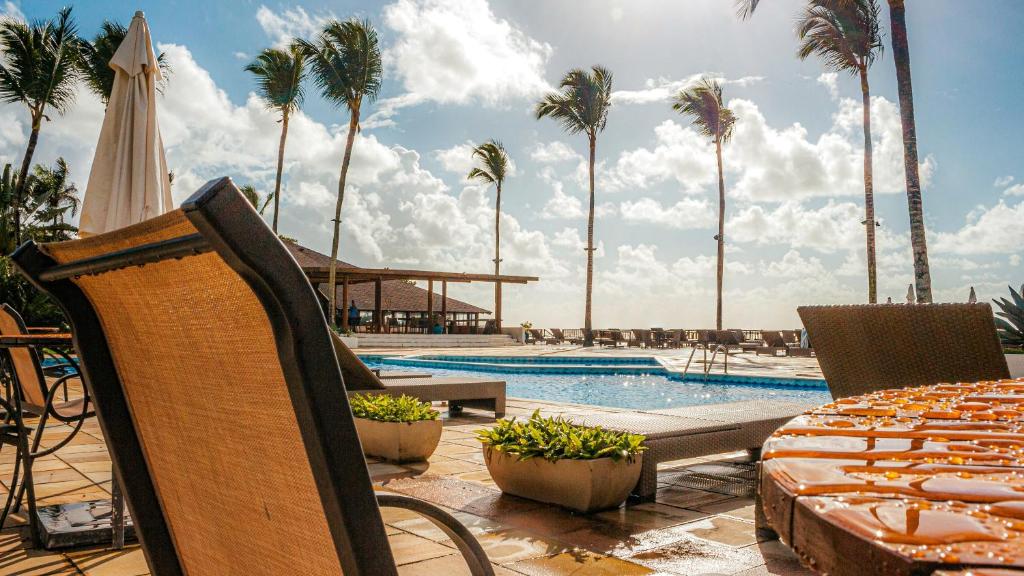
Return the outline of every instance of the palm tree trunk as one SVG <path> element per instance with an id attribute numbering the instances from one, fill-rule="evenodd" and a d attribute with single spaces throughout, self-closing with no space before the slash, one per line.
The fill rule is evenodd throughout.
<path id="1" fill-rule="evenodd" d="M 335 214 L 331 258 L 329 266 L 329 324 L 333 326 L 335 322 L 334 317 L 336 313 L 336 267 L 339 244 L 341 213 L 344 198 L 347 173 L 350 163 L 355 135 L 358 128 L 359 116 L 359 107 L 354 107 L 351 112 L 345 151 L 342 162 L 338 188 L 338 194 Z M 381 311 L 377 310 L 378 318 Z"/>
<path id="2" fill-rule="evenodd" d="M 495 256 L 494 260 L 495 266 L 495 276 L 500 275 L 500 224 L 501 196 L 502 188 L 500 180 L 496 185 L 495 235 Z M 495 282 L 494 288 L 495 292 L 495 324 L 496 332 L 500 334 L 502 322 L 502 288 L 500 282 Z"/>
<path id="3" fill-rule="evenodd" d="M 589 136 L 589 208 L 587 234 L 587 267 L 584 326 L 584 347 L 593 347 L 592 316 L 593 265 L 594 249 L 595 188 L 594 176 L 596 152 L 596 134 L 592 133 Z"/>
<path id="4" fill-rule="evenodd" d="M 724 265 L 724 224 L 725 202 L 725 190 L 723 170 L 721 141 L 719 137 L 715 142 L 717 160 L 719 192 L 719 212 L 717 246 L 717 268 L 716 291 L 716 329 L 721 330 L 723 325 L 722 317 L 723 301 L 722 295 L 723 289 Z"/>
<path id="5" fill-rule="evenodd" d="M 32 118 L 32 129 L 19 175 L 18 185 L 12 202 L 14 213 L 14 226 L 15 246 L 20 246 L 21 242 L 21 205 L 27 185 L 29 171 L 34 153 L 36 147 L 41 126 L 42 113 L 38 114 L 33 113 Z"/>
<path id="6" fill-rule="evenodd" d="M 896 70 L 904 148 L 904 157 L 912 249 L 914 261 L 915 288 L 918 303 L 928 303 L 932 302 L 930 273 L 928 261 L 919 173 L 917 144 L 913 100 L 910 60 L 905 14 L 904 0 L 889 0 L 893 54 Z"/>
<path id="7" fill-rule="evenodd" d="M 274 194 L 274 211 L 272 228 L 275 234 L 278 232 L 278 225 L 279 203 L 280 194 L 283 169 L 283 164 L 289 120 L 289 114 L 288 110 L 284 110 L 282 116 L 282 129 L 280 138 Z"/>
<path id="8" fill-rule="evenodd" d="M 873 158 L 870 111 L 870 93 L 868 79 L 868 71 L 866 66 L 861 66 L 860 73 L 862 95 L 864 143 L 863 159 L 865 206 L 866 248 L 868 279 L 868 302 L 872 304 L 877 303 L 876 241 L 876 225 L 873 195 Z"/>

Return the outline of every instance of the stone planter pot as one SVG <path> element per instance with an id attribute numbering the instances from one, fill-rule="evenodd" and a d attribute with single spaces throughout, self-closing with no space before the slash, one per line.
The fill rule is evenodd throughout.
<path id="1" fill-rule="evenodd" d="M 1024 354 L 1006 354 L 1005 356 L 1011 377 L 1024 377 Z"/>
<path id="2" fill-rule="evenodd" d="M 355 349 L 359 347 L 359 339 L 354 336 L 339 336 L 342 342 L 343 342 L 351 349 Z"/>
<path id="3" fill-rule="evenodd" d="M 358 435 L 365 455 L 381 458 L 393 462 L 425 461 L 436 449 L 442 433 L 442 423 L 441 419 L 412 422 L 384 422 L 356 417 L 355 421 Z"/>
<path id="4" fill-rule="evenodd" d="M 520 461 L 518 457 L 484 446 L 484 458 L 490 475 L 500 489 L 506 493 L 587 513 L 616 507 L 626 499 L 637 483 L 641 472 L 642 454 L 636 456 L 631 464 L 625 460 L 613 461 L 610 457 L 593 460 L 560 460 L 552 462 L 539 457 Z"/>

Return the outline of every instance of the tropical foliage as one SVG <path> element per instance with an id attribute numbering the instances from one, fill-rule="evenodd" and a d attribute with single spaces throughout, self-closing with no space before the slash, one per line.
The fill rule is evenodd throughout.
<path id="1" fill-rule="evenodd" d="M 430 403 L 420 401 L 412 396 L 402 395 L 397 397 L 385 394 L 356 394 L 351 398 L 350 403 L 354 417 L 386 422 L 414 422 L 428 420 L 436 420 L 439 416 L 438 411 L 432 409 Z"/>
<path id="2" fill-rule="evenodd" d="M 70 7 L 66 7 L 52 20 L 29 23 L 10 17 L 0 18 L 0 102 L 24 104 L 29 110 L 31 125 L 30 134 L 17 181 L 18 189 L 12 200 L 13 204 L 15 243 L 21 243 L 21 204 L 24 198 L 29 173 L 43 120 L 49 120 L 48 107 L 61 114 L 69 110 L 75 99 L 75 88 L 80 78 L 80 62 L 82 41 L 78 38 Z"/>
<path id="3" fill-rule="evenodd" d="M 383 71 L 383 65 L 377 32 L 369 22 L 352 19 L 344 22 L 329 21 L 314 42 L 298 41 L 311 68 L 313 79 L 325 99 L 338 107 L 344 107 L 350 112 L 346 144 L 340 171 L 334 222 L 328 286 L 336 285 L 336 267 L 340 236 L 341 213 L 345 194 L 346 181 L 356 134 L 360 128 L 360 118 L 364 101 L 373 101 L 379 93 Z M 336 290 L 329 290 L 330 310 L 336 310 Z"/>
<path id="4" fill-rule="evenodd" d="M 870 100 L 868 70 L 882 50 L 882 42 L 879 24 L 879 6 L 876 0 L 811 0 L 805 8 L 797 24 L 797 30 L 800 41 L 798 55 L 802 60 L 814 55 L 823 60 L 828 69 L 858 75 L 861 83 L 864 144 L 864 157 L 863 161 L 865 205 L 866 252 L 868 276 L 868 303 L 877 303 L 877 283 L 875 229 L 877 225 L 874 208 Z"/>
<path id="5" fill-rule="evenodd" d="M 239 188 L 239 190 L 242 194 L 256 210 L 261 215 L 263 215 L 270 202 L 275 198 L 275 193 L 269 193 L 264 197 L 251 185 L 244 185 Z"/>
<path id="6" fill-rule="evenodd" d="M 477 437 L 485 446 L 510 454 L 515 454 L 522 460 L 539 457 L 552 461 L 565 459 L 589 460 L 607 457 L 617 461 L 624 459 L 630 461 L 647 448 L 642 445 L 646 436 L 607 430 L 600 427 L 589 427 L 572 424 L 561 417 L 543 417 L 536 410 L 526 422 L 519 422 L 515 418 L 499 420 L 494 427 L 478 430 Z"/>
<path id="7" fill-rule="evenodd" d="M 737 119 L 732 111 L 724 106 L 721 85 L 717 80 L 705 76 L 694 85 L 682 90 L 674 97 L 672 109 L 684 116 L 689 117 L 699 133 L 711 139 L 716 151 L 718 176 L 719 200 L 717 246 L 716 305 L 716 328 L 722 330 L 723 305 L 722 301 L 724 268 L 724 227 L 726 203 L 722 155 L 722 145 L 730 140 Z"/>
<path id="8" fill-rule="evenodd" d="M 271 196 L 274 201 L 272 228 L 275 233 L 278 231 L 279 205 L 283 172 L 284 156 L 290 116 L 300 108 L 304 98 L 303 81 L 305 77 L 305 59 L 300 43 L 295 42 L 286 50 L 272 48 L 263 50 L 253 62 L 246 66 L 245 70 L 253 74 L 256 80 L 259 94 L 268 108 L 280 114 L 281 133 L 278 151 L 277 166 L 274 191 Z"/>
<path id="9" fill-rule="evenodd" d="M 584 346 L 593 346 L 592 311 L 593 273 L 594 263 L 595 169 L 597 135 L 605 129 L 611 104 L 612 73 L 602 66 L 593 66 L 590 71 L 575 68 L 566 73 L 559 85 L 560 90 L 546 94 L 535 106 L 536 119 L 547 117 L 557 121 L 568 134 L 586 134 L 589 145 L 589 204 L 587 234 L 587 270 L 585 300 L 584 335 Z"/>
<path id="10" fill-rule="evenodd" d="M 113 87 L 115 72 L 109 65 L 117 49 L 127 34 L 127 28 L 116 21 L 104 21 L 100 26 L 100 30 L 91 42 L 82 42 L 79 65 L 85 85 L 105 104 L 109 101 Z M 165 82 L 170 72 L 170 67 L 167 61 L 165 53 L 160 53 L 156 58 Z"/>
<path id="11" fill-rule="evenodd" d="M 1001 341 L 1006 346 L 1024 347 L 1024 284 L 1019 292 L 1014 290 L 1012 286 L 1008 288 L 1010 292 L 1010 299 L 1002 297 L 993 301 L 999 309 L 996 313 L 995 321 Z"/>
<path id="12" fill-rule="evenodd" d="M 510 163 L 507 152 L 500 141 L 492 139 L 472 149 L 472 158 L 478 165 L 470 170 L 467 176 L 468 179 L 495 185 L 496 191 L 495 230 L 495 275 L 500 275 L 500 222 L 502 187 L 509 170 Z M 500 284 L 495 282 L 495 324 L 499 332 L 501 328 L 501 299 Z"/>

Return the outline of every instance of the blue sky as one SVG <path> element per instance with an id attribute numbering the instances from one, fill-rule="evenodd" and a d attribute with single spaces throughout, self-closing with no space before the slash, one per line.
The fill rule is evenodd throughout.
<path id="1" fill-rule="evenodd" d="M 797 61 L 793 23 L 800 1 L 772 0 L 749 22 L 738 21 L 729 0 L 674 2 L 593 0 L 583 12 L 576 1 L 398 0 L 391 2 L 74 2 L 79 29 L 89 37 L 106 17 L 127 23 L 136 9 L 145 10 L 155 40 L 172 61 L 171 83 L 161 102 L 160 117 L 179 200 L 206 179 L 224 174 L 267 191 L 272 185 L 278 125 L 252 96 L 253 82 L 241 68 L 259 50 L 292 35 L 309 35 L 326 17 L 368 17 L 380 31 L 387 67 L 381 98 L 371 108 L 356 145 L 351 192 L 345 203 L 342 258 L 361 264 L 481 271 L 491 268 L 493 191 L 465 182 L 469 144 L 493 137 L 504 141 L 516 166 L 503 199 L 503 270 L 542 276 L 541 284 L 505 290 L 507 320 L 570 326 L 582 323 L 584 138 L 566 136 L 554 122 L 533 120 L 530 105 L 569 68 L 600 63 L 615 73 L 615 104 L 598 145 L 598 253 L 595 321 L 598 325 L 703 327 L 713 320 L 715 190 L 713 150 L 670 107 L 666 96 L 702 73 L 724 78 L 726 99 L 741 118 L 734 141 L 725 151 L 728 204 L 725 320 L 731 326 L 757 328 L 795 323 L 798 304 L 857 302 L 867 299 L 863 258 L 860 98 L 858 82 L 846 75 L 828 76 L 817 60 Z M 1013 0 L 964 1 L 908 2 L 915 99 L 933 277 L 939 301 L 964 300 L 970 285 L 988 299 L 1023 281 L 1024 209 L 1024 113 L 1021 109 L 1024 6 Z M 282 212 L 283 232 L 316 249 L 327 251 L 345 116 L 322 101 L 310 84 L 303 114 L 290 133 Z M 881 295 L 901 302 L 912 279 L 894 74 L 888 39 L 888 15 L 883 6 L 886 51 L 871 71 L 874 128 Z M 103 109 L 84 91 L 75 110 L 43 127 L 38 161 L 66 156 L 83 190 Z M 27 129 L 24 109 L 1 106 L 0 158 L 19 159 Z M 35 0 L 4 8 L 34 18 L 52 16 L 63 3 Z M 485 305 L 491 296 L 488 286 L 455 287 L 452 293 Z"/>

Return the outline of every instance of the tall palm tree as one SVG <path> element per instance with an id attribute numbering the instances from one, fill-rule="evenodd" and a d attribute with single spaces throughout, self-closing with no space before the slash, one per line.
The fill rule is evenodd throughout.
<path id="1" fill-rule="evenodd" d="M 472 157 L 480 164 L 468 173 L 467 178 L 496 186 L 495 235 L 495 255 L 494 259 L 496 276 L 500 274 L 500 219 L 502 186 L 509 169 L 509 159 L 506 151 L 501 142 L 492 139 L 472 149 Z M 501 282 L 495 282 L 495 317 L 496 331 L 500 332 L 502 316 L 501 303 Z"/>
<path id="2" fill-rule="evenodd" d="M 76 26 L 71 16 L 71 7 L 64 7 L 53 20 L 28 23 L 7 16 L 0 21 L 0 102 L 22 103 L 30 110 L 31 130 L 18 179 L 18 189 L 14 195 L 15 239 L 18 244 L 21 240 L 21 212 L 19 208 L 24 199 L 25 188 L 43 119 L 50 120 L 46 114 L 48 106 L 63 115 L 74 102 L 75 88 L 80 76 L 78 64 L 82 42 L 77 35 Z"/>
<path id="3" fill-rule="evenodd" d="M 275 186 L 273 194 L 274 206 L 272 225 L 275 234 L 278 229 L 278 214 L 284 155 L 290 114 L 298 110 L 304 98 L 302 83 L 305 77 L 304 58 L 301 44 L 293 43 L 288 50 L 274 49 L 265 49 L 245 69 L 256 77 L 260 97 L 263 99 L 268 109 L 279 112 L 281 116 L 280 122 L 282 126 L 278 154 Z"/>
<path id="4" fill-rule="evenodd" d="M 917 299 L 918 303 L 928 303 L 932 302 L 930 271 L 928 260 L 919 172 L 917 144 L 908 38 L 905 16 L 905 0 L 887 0 L 889 7 L 893 58 L 895 63 L 904 149 L 904 162 L 908 201 L 909 217 Z M 760 0 L 736 0 L 739 15 L 743 18 L 749 18 L 759 5 Z"/>
<path id="5" fill-rule="evenodd" d="M 34 166 L 34 179 L 31 185 L 33 206 L 29 208 L 29 215 L 39 234 L 39 238 L 46 241 L 55 241 L 68 239 L 78 229 L 64 222 L 66 217 L 73 217 L 77 214 L 81 204 L 77 188 L 70 178 L 70 169 L 62 156 L 56 160 L 56 166 L 52 168 L 41 165 Z"/>
<path id="6" fill-rule="evenodd" d="M 313 77 L 324 98 L 339 107 L 344 106 L 349 110 L 349 121 L 346 144 L 340 171 L 329 273 L 329 298 L 333 324 L 333 313 L 336 309 L 336 266 L 340 232 L 341 214 L 345 191 L 346 180 L 356 133 L 360 127 L 360 114 L 364 100 L 373 101 L 380 90 L 383 67 L 377 33 L 368 20 L 361 21 L 353 19 L 343 22 L 329 21 L 314 42 L 299 41 L 312 68 Z"/>
<path id="7" fill-rule="evenodd" d="M 879 27 L 879 6 L 876 0 L 810 0 L 798 21 L 797 30 L 801 42 L 797 53 L 802 60 L 812 55 L 820 56 L 827 67 L 833 70 L 859 75 L 862 93 L 862 103 L 864 146 L 863 158 L 866 240 L 868 279 L 868 303 L 877 303 L 877 287 L 875 230 L 877 223 L 875 216 L 873 195 L 872 148 L 868 70 L 882 50 L 882 42 Z"/>
<path id="8" fill-rule="evenodd" d="M 118 22 L 114 21 L 105 21 L 100 25 L 100 30 L 91 42 L 82 42 L 79 66 L 86 85 L 106 105 L 109 101 L 113 87 L 115 73 L 109 64 L 117 50 L 127 34 L 127 28 Z M 158 65 L 166 82 L 170 69 L 165 53 L 160 53 L 157 57 Z"/>
<path id="9" fill-rule="evenodd" d="M 559 85 L 560 91 L 548 93 L 536 104 L 535 113 L 537 119 L 548 117 L 558 121 L 568 134 L 586 134 L 589 145 L 589 207 L 587 233 L 587 267 L 584 330 L 584 346 L 593 346 L 592 313 L 595 195 L 595 181 L 594 177 L 597 135 L 604 130 L 611 105 L 612 73 L 602 66 L 593 66 L 589 72 L 582 69 L 573 69 L 566 73 Z"/>
<path id="10" fill-rule="evenodd" d="M 672 109 L 684 116 L 689 117 L 693 125 L 705 136 L 711 138 L 715 146 L 717 161 L 719 195 L 718 234 L 714 237 L 717 241 L 716 312 L 716 328 L 722 330 L 722 297 L 724 270 L 724 240 L 725 188 L 722 155 L 722 144 L 730 140 L 736 120 L 732 111 L 724 106 L 721 85 L 717 80 L 705 76 L 695 84 L 679 92 L 674 98 Z"/>

